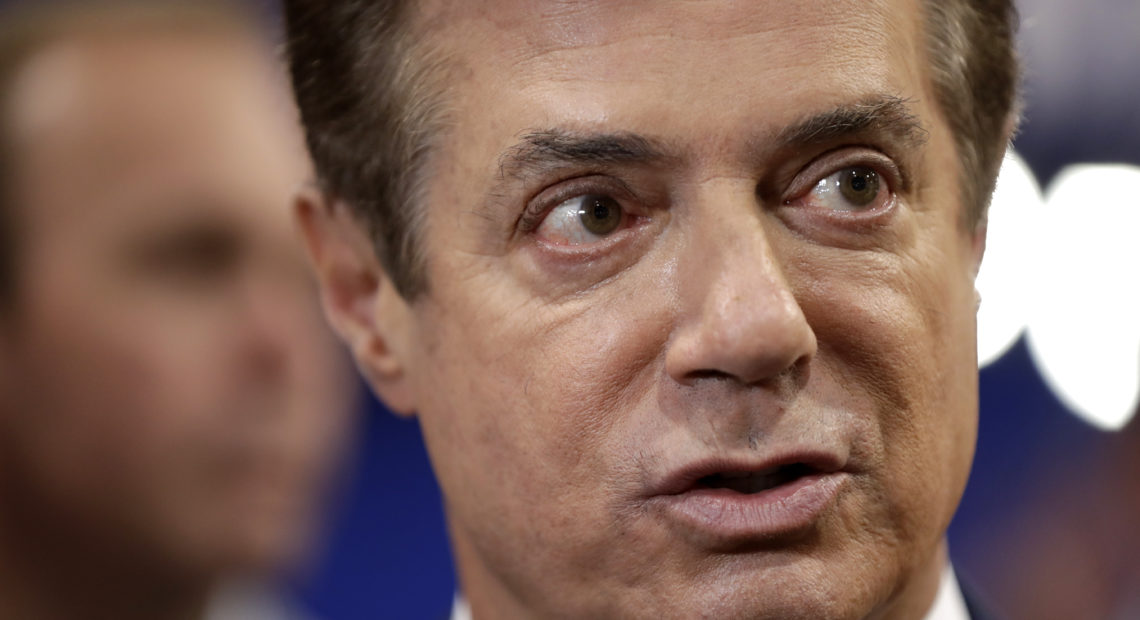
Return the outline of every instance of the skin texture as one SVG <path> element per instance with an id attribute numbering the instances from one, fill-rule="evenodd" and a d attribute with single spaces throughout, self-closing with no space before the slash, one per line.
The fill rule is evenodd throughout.
<path id="1" fill-rule="evenodd" d="M 425 184 L 428 293 L 408 303 L 395 293 L 345 206 L 304 197 L 298 210 L 322 278 L 326 307 L 374 386 L 395 410 L 418 415 L 443 492 L 463 588 L 477 617 L 921 618 L 933 599 L 944 558 L 943 535 L 966 482 L 976 434 L 975 278 L 985 234 L 962 228 L 954 145 L 933 99 L 925 66 L 919 7 L 910 0 L 866 2 L 557 2 L 435 3 L 424 9 L 420 23 L 443 56 L 453 59 L 448 101 L 454 126 L 441 139 Z M 758 462 L 790 450 L 822 449 L 842 459 L 841 492 L 804 533 L 756 540 L 721 540 L 681 527 L 652 493 L 661 479 L 690 463 L 719 458 Z M 657 152 L 570 162 L 535 156 L 534 135 L 564 137 L 637 136 Z M 885 180 L 884 198 L 866 211 L 842 213 L 813 189 L 819 180 L 852 165 L 869 166 Z M 626 213 L 617 231 L 595 240 L 551 214 L 565 200 L 580 194 L 610 195 Z M 807 118 L 882 102 L 896 103 L 887 122 L 833 136 L 831 121 L 793 130 Z"/>
<path id="2" fill-rule="evenodd" d="M 6 117 L 20 163 L 13 175 L 21 244 L 17 295 L 2 324 L 0 433 L 5 517 L 0 522 L 0 555 L 19 572 L 0 570 L 0 615 L 15 617 L 181 617 L 192 613 L 216 578 L 234 571 L 262 574 L 285 569 L 302 557 L 321 498 L 344 438 L 354 386 L 335 341 L 322 323 L 305 261 L 288 216 L 291 196 L 309 173 L 288 100 L 259 41 L 229 33 L 130 32 L 73 36 L 50 45 L 31 58 L 12 90 Z"/>

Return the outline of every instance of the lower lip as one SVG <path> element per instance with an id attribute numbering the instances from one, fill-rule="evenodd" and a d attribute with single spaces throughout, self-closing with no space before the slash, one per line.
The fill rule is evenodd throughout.
<path id="1" fill-rule="evenodd" d="M 727 545 L 732 546 L 747 542 L 772 541 L 808 532 L 834 502 L 848 478 L 847 474 L 839 472 L 804 476 L 794 481 L 759 493 L 745 494 L 726 489 L 697 489 L 674 495 L 660 496 L 656 498 L 668 519 L 697 537 L 704 543 L 714 546 Z"/>

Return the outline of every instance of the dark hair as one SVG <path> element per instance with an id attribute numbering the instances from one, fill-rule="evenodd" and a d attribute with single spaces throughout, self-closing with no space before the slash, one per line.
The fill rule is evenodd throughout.
<path id="1" fill-rule="evenodd" d="M 925 0 L 927 46 L 933 84 L 940 108 L 954 136 L 960 165 L 960 190 L 966 224 L 973 226 L 984 222 L 1010 132 L 1015 129 L 1019 111 L 1019 65 L 1015 50 L 1015 39 L 1018 17 L 1012 0 Z"/>
<path id="2" fill-rule="evenodd" d="M 426 288 L 425 259 L 417 239 L 424 211 L 418 204 L 433 142 L 442 127 L 444 66 L 418 41 L 413 26 L 416 4 L 405 0 L 284 0 L 290 69 L 308 143 L 325 195 L 346 204 L 371 233 L 379 260 L 404 298 L 412 299 Z M 1015 110 L 1018 71 L 1013 39 L 1017 16 L 1011 0 L 926 0 L 927 46 L 937 98 L 955 137 L 961 168 L 962 199 L 966 221 L 975 224 L 983 219 L 1006 145 L 1001 137 Z"/>
<path id="3" fill-rule="evenodd" d="M 397 0 L 387 1 L 336 1 L 284 1 L 290 69 L 307 141 L 322 188 L 329 197 L 348 204 L 369 231 L 381 263 L 404 298 L 413 299 L 426 285 L 420 245 L 415 242 L 424 210 L 416 208 L 427 161 L 442 121 L 443 63 L 433 63 L 430 51 L 419 45 L 411 24 L 416 3 Z"/>

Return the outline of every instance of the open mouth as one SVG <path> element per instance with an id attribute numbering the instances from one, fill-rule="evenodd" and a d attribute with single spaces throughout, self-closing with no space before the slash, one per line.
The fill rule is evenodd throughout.
<path id="1" fill-rule="evenodd" d="M 734 550 L 761 541 L 766 545 L 798 538 L 818 526 L 823 515 L 834 504 L 850 477 L 844 459 L 831 453 L 805 451 L 768 458 L 766 464 L 738 460 L 710 459 L 676 471 L 653 489 L 652 505 L 691 542 L 699 546 L 724 550 Z"/>
<path id="2" fill-rule="evenodd" d="M 722 489 L 742 494 L 756 494 L 792 483 L 806 476 L 819 473 L 818 469 L 803 463 L 794 463 L 761 471 L 733 471 L 721 472 L 699 478 L 690 490 L 717 489 Z"/>

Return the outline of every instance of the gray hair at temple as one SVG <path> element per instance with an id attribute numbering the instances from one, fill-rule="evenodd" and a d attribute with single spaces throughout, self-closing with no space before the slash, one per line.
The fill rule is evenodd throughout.
<path id="1" fill-rule="evenodd" d="M 447 62 L 433 54 L 414 30 L 415 3 L 404 0 L 284 0 L 291 74 L 311 154 L 325 195 L 348 205 L 371 235 L 379 260 L 403 297 L 410 300 L 426 290 L 425 261 L 418 238 L 424 209 L 418 207 L 435 140 L 446 125 Z M 1018 65 L 1014 40 L 1018 18 L 1012 0 L 923 0 L 926 20 L 927 49 L 936 96 L 955 139 L 960 165 L 959 174 L 964 226 L 982 225 L 1011 130 L 1017 120 Z"/>

